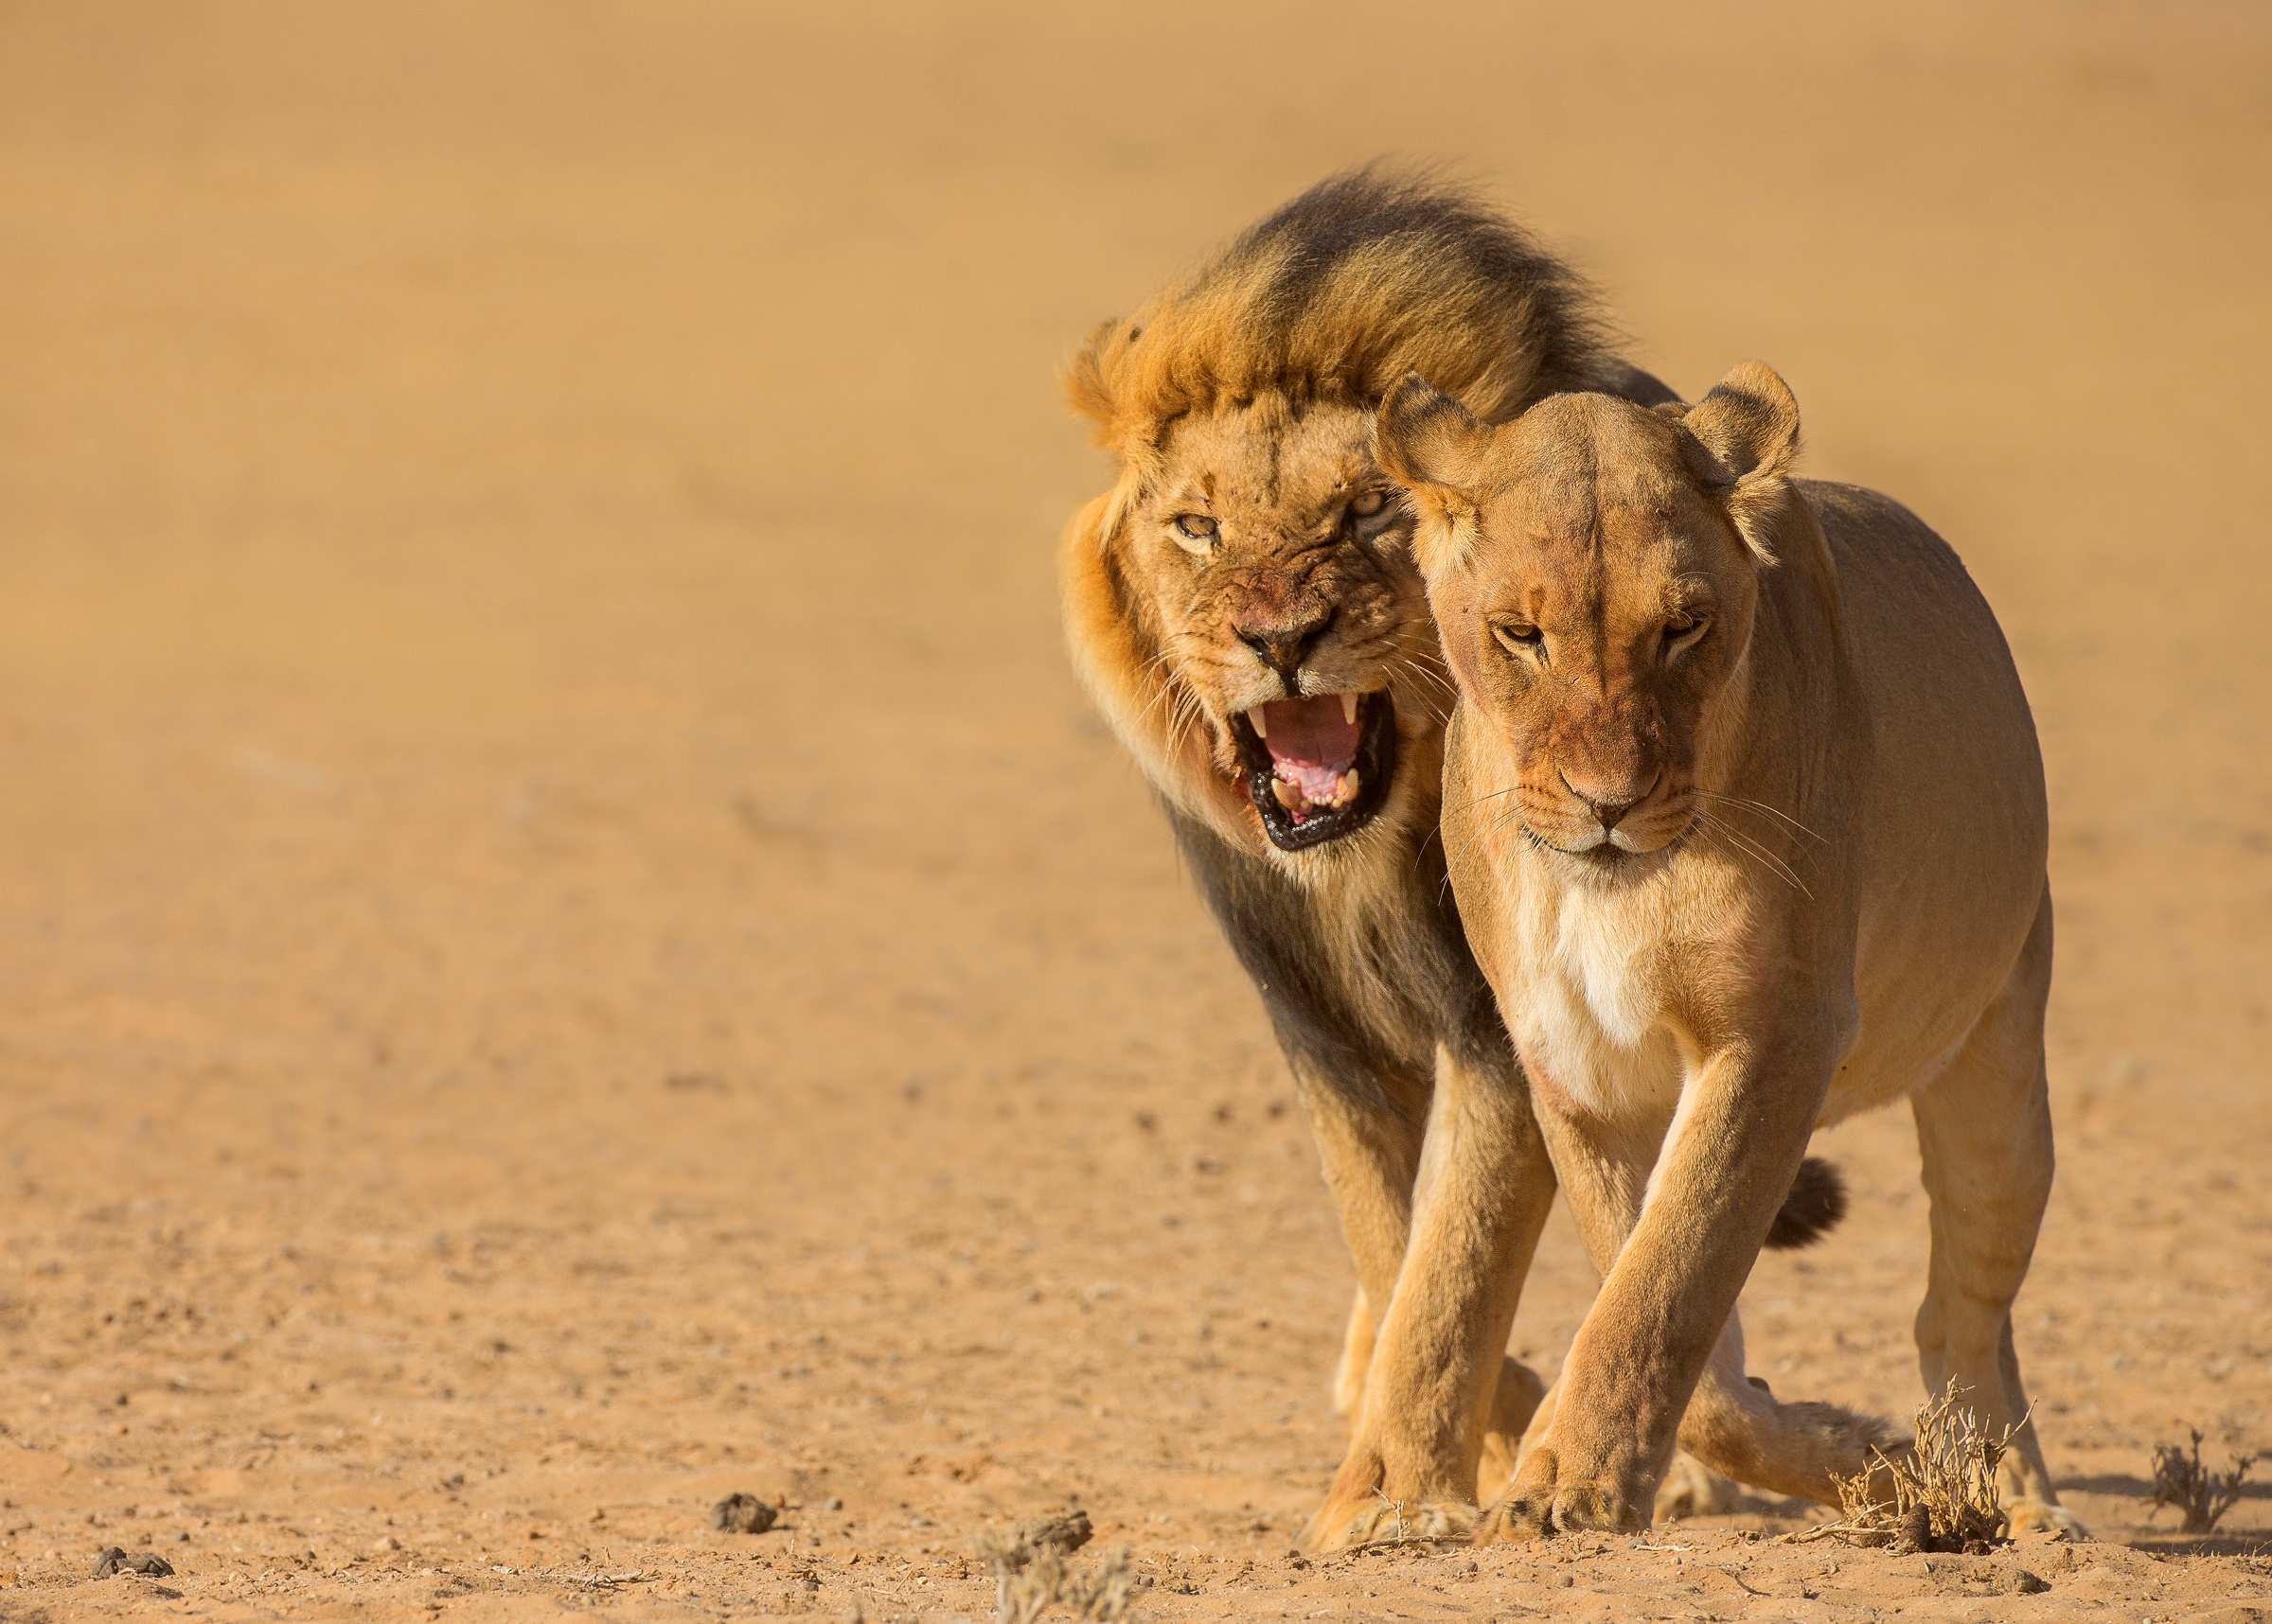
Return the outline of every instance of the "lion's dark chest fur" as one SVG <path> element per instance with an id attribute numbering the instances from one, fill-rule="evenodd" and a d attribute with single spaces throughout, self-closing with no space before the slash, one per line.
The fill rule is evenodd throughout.
<path id="1" fill-rule="evenodd" d="M 1487 983 L 1470 953 L 1446 877 L 1441 844 L 1431 831 L 1392 856 L 1397 872 L 1391 883 L 1317 891 L 1295 883 L 1267 861 L 1230 846 L 1204 825 L 1169 808 L 1180 849 L 1234 952 L 1258 988 L 1288 1063 L 1362 1102 L 1382 1106 L 1427 1096 L 1439 1042 L 1469 1068 L 1514 1076 L 1515 1060 Z"/>

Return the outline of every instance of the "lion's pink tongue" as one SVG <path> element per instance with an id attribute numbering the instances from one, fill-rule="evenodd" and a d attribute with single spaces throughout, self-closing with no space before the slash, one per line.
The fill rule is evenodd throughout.
<path id="1" fill-rule="evenodd" d="M 1272 758 L 1276 777 L 1300 790 L 1305 801 L 1331 803 L 1337 799 L 1339 782 L 1353 765 L 1361 740 L 1361 725 L 1347 716 L 1340 695 L 1273 701 L 1262 707 L 1267 732 L 1263 740 Z"/>

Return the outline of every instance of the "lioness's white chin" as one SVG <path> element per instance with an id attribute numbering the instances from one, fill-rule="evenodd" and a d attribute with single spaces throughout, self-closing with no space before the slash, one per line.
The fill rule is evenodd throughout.
<path id="1" fill-rule="evenodd" d="M 1580 833 L 1560 832 L 1551 837 L 1524 821 L 1521 833 L 1535 848 L 1566 858 L 1582 873 L 1593 878 L 1625 878 L 1655 870 L 1681 845 L 1695 825 L 1691 820 L 1667 836 L 1637 836 L 1623 829 L 1605 831 L 1597 828 Z"/>

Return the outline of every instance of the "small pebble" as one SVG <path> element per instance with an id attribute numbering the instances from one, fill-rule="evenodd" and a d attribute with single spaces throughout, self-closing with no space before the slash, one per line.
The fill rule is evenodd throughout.
<path id="1" fill-rule="evenodd" d="M 747 1492 L 737 1492 L 717 1504 L 710 1514 L 713 1528 L 727 1532 L 761 1534 L 774 1527 L 778 1514 L 775 1508 Z"/>
<path id="2" fill-rule="evenodd" d="M 99 1580 L 112 1578 L 123 1574 L 135 1574 L 153 1578 L 171 1577 L 175 1571 L 169 1562 L 151 1552 L 131 1552 L 113 1545 L 105 1548 L 98 1556 L 93 1574 L 94 1578 Z"/>
<path id="3" fill-rule="evenodd" d="M 402 1548 L 399 1540 L 390 1534 L 376 1541 L 372 1547 L 373 1552 L 382 1554 L 398 1551 Z"/>

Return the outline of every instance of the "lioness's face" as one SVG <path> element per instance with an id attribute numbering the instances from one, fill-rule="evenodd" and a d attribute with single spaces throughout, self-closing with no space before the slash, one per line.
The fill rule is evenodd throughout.
<path id="1" fill-rule="evenodd" d="M 1700 484 L 1677 422 L 1603 396 L 1551 398 L 1505 428 L 1479 431 L 1465 482 L 1470 506 L 1448 527 L 1464 530 L 1464 541 L 1430 551 L 1429 592 L 1448 657 L 1464 692 L 1514 768 L 1505 808 L 1537 843 L 1609 870 L 1678 840 L 1697 821 L 1696 745 L 1709 705 L 1726 685 L 1748 638 L 1758 591 L 1755 558 L 1725 510 Z"/>
<path id="2" fill-rule="evenodd" d="M 1401 744 L 1440 727 L 1449 689 L 1437 665 L 1423 584 L 1407 548 L 1409 517 L 1372 457 L 1370 415 L 1353 407 L 1264 403 L 1182 419 L 1173 429 L 1129 520 L 1130 584 L 1149 598 L 1163 634 L 1163 661 L 1212 729 L 1216 768 L 1244 789 L 1272 844 L 1288 853 L 1316 848 L 1363 829 L 1393 803 Z"/>

